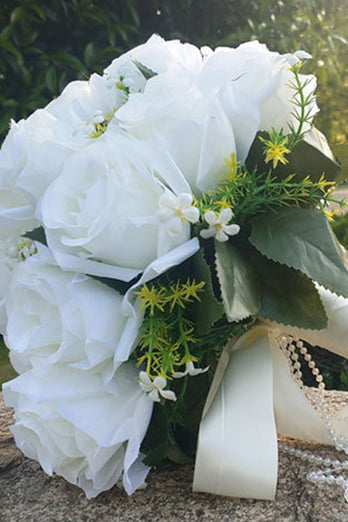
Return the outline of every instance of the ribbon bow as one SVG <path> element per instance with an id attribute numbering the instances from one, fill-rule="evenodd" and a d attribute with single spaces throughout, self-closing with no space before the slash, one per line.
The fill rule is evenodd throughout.
<path id="1" fill-rule="evenodd" d="M 316 331 L 281 326 L 272 322 L 260 323 L 237 340 L 227 345 L 222 353 L 203 413 L 200 427 L 194 477 L 193 490 L 228 496 L 273 500 L 276 492 L 278 461 L 277 432 L 290 437 L 333 445 L 336 436 L 344 441 L 343 445 L 348 449 L 348 422 L 343 418 L 348 416 L 348 406 L 339 412 L 340 416 L 332 419 L 328 427 L 302 389 L 290 374 L 288 361 L 280 347 L 279 338 L 283 335 L 305 340 L 314 346 L 318 345 L 348 359 L 348 300 L 318 286 L 319 292 L 327 313 L 328 325 L 325 330 Z M 332 427 L 336 435 L 332 436 Z"/>

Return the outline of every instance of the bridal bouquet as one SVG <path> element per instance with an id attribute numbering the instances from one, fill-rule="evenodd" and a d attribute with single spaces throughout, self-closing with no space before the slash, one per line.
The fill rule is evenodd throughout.
<path id="1" fill-rule="evenodd" d="M 24 455 L 37 460 L 48 474 L 56 473 L 82 488 L 90 498 L 115 485 L 121 478 L 128 495 L 143 484 L 151 466 L 157 466 L 165 459 L 188 463 L 196 456 L 194 489 L 228 495 L 273 498 L 276 480 L 276 428 L 287 435 L 334 443 L 343 448 L 342 422 L 329 421 L 306 395 L 300 372 L 301 361 L 308 361 L 322 392 L 324 384 L 301 338 L 347 357 L 348 279 L 344 253 L 330 229 L 332 191 L 340 168 L 323 135 L 311 125 L 318 108 L 315 99 L 316 77 L 303 73 L 307 52 L 281 55 L 256 42 L 212 50 L 152 36 L 147 42 L 114 60 L 101 75 L 93 74 L 89 80 L 71 82 L 57 99 L 12 126 L 0 152 L 0 230 L 2 266 L 0 273 L 0 325 L 18 377 L 3 386 L 6 404 L 15 408 L 13 435 Z"/>

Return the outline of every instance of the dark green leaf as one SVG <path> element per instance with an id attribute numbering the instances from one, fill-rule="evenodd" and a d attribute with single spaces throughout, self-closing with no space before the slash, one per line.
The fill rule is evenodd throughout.
<path id="1" fill-rule="evenodd" d="M 84 60 L 87 65 L 90 66 L 92 65 L 95 57 L 95 49 L 94 44 L 93 42 L 89 42 L 86 46 L 84 52 Z"/>
<path id="2" fill-rule="evenodd" d="M 169 445 L 169 419 L 167 410 L 162 404 L 156 403 L 153 408 L 153 412 L 149 427 L 144 440 L 144 448 L 146 453 L 146 457 L 144 460 L 145 464 L 156 467 L 160 465 L 166 457 L 166 455 Z"/>
<path id="3" fill-rule="evenodd" d="M 57 84 L 57 76 L 56 69 L 54 65 L 51 65 L 47 70 L 45 76 L 45 83 L 48 89 L 52 94 L 56 94 Z"/>
<path id="4" fill-rule="evenodd" d="M 327 180 L 337 180 L 341 165 L 333 154 L 324 135 L 314 128 L 313 128 L 305 134 L 303 140 L 296 144 L 291 153 L 285 157 L 290 161 L 286 165 L 280 164 L 273 170 L 273 174 L 280 179 L 283 179 L 290 175 L 295 174 L 293 181 L 300 181 L 309 175 L 312 181 L 318 181 L 324 173 Z M 265 164 L 263 151 L 265 145 L 261 142 L 260 137 L 268 140 L 268 133 L 262 132 L 257 134 L 250 150 L 246 163 L 249 170 L 256 168 L 260 170 L 268 170 L 271 164 Z"/>
<path id="5" fill-rule="evenodd" d="M 19 21 L 20 19 L 25 18 L 27 14 L 26 10 L 22 7 L 17 7 L 12 11 L 10 19 L 11 23 L 15 23 Z"/>
<path id="6" fill-rule="evenodd" d="M 45 232 L 43 227 L 39 227 L 29 232 L 27 232 L 23 235 L 26 237 L 34 241 L 37 241 L 47 246 L 47 242 Z"/>
<path id="7" fill-rule="evenodd" d="M 261 307 L 259 313 L 260 316 L 282 324 L 294 326 L 301 328 L 312 329 L 324 329 L 327 325 L 327 320 L 326 313 L 318 293 L 313 282 L 305 275 L 299 271 L 272 261 L 261 255 L 254 253 L 253 258 L 254 264 L 260 278 L 261 294 Z"/>
<path id="8" fill-rule="evenodd" d="M 133 57 L 133 62 L 144 77 L 147 81 L 148 80 L 156 76 L 157 74 L 156 72 L 152 71 L 152 70 L 141 63 L 134 58 Z"/>
<path id="9" fill-rule="evenodd" d="M 51 58 L 55 58 L 57 63 L 64 64 L 70 67 L 74 70 L 83 72 L 87 72 L 85 67 L 83 64 L 77 57 L 67 53 L 57 53 Z"/>
<path id="10" fill-rule="evenodd" d="M 114 32 L 109 26 L 108 28 L 108 39 L 111 46 L 115 46 L 116 42 L 116 37 Z"/>
<path id="11" fill-rule="evenodd" d="M 22 66 L 21 69 L 23 81 L 24 85 L 28 88 L 31 86 L 31 78 L 29 70 L 26 67 Z"/>
<path id="12" fill-rule="evenodd" d="M 4 40 L 0 40 L 0 47 L 1 47 L 15 56 L 20 63 L 23 63 L 23 57 L 21 53 L 10 41 Z"/>
<path id="13" fill-rule="evenodd" d="M 115 279 L 103 277 L 92 275 L 89 276 L 115 290 L 121 294 L 124 295 L 127 291 L 135 282 L 135 280 L 133 280 L 127 283 L 126 282 Z"/>
<path id="14" fill-rule="evenodd" d="M 224 309 L 220 301 L 218 301 L 214 293 L 210 268 L 204 256 L 202 247 L 192 259 L 194 266 L 194 272 L 196 280 L 205 282 L 204 290 L 200 295 L 200 301 L 195 301 L 191 306 L 191 310 L 197 336 L 203 336 L 208 333 L 214 323 L 220 319 L 224 313 Z"/>
<path id="15" fill-rule="evenodd" d="M 130 1 L 128 4 L 127 2 L 127 7 L 131 14 L 135 25 L 136 27 L 140 27 L 140 22 L 138 14 L 134 6 Z"/>
<path id="16" fill-rule="evenodd" d="M 40 18 L 44 21 L 46 18 L 44 11 L 37 5 L 32 4 L 30 7 L 31 9 L 37 13 Z"/>
<path id="17" fill-rule="evenodd" d="M 258 250 L 268 258 L 299 270 L 315 281 L 339 295 L 348 296 L 348 273 L 344 265 L 336 239 L 326 218 L 317 210 L 304 209 L 299 207 L 291 207 L 279 211 L 277 215 L 265 215 L 252 219 L 252 231 L 249 240 Z"/>
<path id="18" fill-rule="evenodd" d="M 13 107 L 18 106 L 18 101 L 13 99 L 9 99 L 2 101 L 2 106 L 5 107 Z"/>
<path id="19" fill-rule="evenodd" d="M 227 318 L 230 322 L 239 321 L 257 313 L 260 307 L 260 297 L 257 277 L 253 268 L 249 261 L 240 249 L 239 249 L 230 242 L 222 243 L 215 241 L 216 255 L 216 263 L 217 275 L 220 283 L 221 293 L 225 311 Z"/>
<path id="20" fill-rule="evenodd" d="M 14 28 L 13 24 L 9 24 L 11 25 L 7 25 L 0 33 L 0 40 L 8 40 L 11 35 Z"/>
<path id="21" fill-rule="evenodd" d="M 343 182 L 347 180 L 348 178 L 348 143 L 343 143 L 345 144 L 334 144 L 332 147 L 334 152 L 342 163 L 342 167 L 339 176 L 338 181 L 342 181 Z"/>
<path id="22" fill-rule="evenodd" d="M 64 71 L 60 76 L 59 80 L 58 81 L 58 89 L 60 93 L 68 83 L 67 76 L 66 72 Z"/>

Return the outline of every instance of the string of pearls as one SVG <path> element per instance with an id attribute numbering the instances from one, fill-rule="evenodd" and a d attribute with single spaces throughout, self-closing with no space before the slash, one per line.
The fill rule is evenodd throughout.
<path id="1" fill-rule="evenodd" d="M 278 337 L 278 343 L 281 350 L 288 362 L 290 374 L 300 388 L 311 402 L 320 415 L 329 432 L 336 449 L 343 451 L 348 455 L 348 445 L 345 438 L 337 435 L 332 425 L 331 416 L 325 404 L 324 396 L 325 384 L 323 378 L 320 372 L 303 342 L 288 335 L 283 335 Z M 321 466 L 325 466 L 325 468 L 307 472 L 307 479 L 315 483 L 319 483 L 336 484 L 344 490 L 344 498 L 348 503 L 348 480 L 342 473 L 348 473 L 348 460 L 342 460 L 326 458 L 316 455 L 313 453 L 289 446 L 285 444 L 280 444 L 280 448 L 300 459 Z M 317 389 L 305 386 L 302 379 L 301 363 L 298 350 L 311 371 L 318 385 Z"/>

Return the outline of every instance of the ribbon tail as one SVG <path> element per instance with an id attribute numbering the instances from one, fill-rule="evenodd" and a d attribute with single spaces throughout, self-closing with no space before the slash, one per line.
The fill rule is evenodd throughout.
<path id="1" fill-rule="evenodd" d="M 226 347 L 219 363 L 203 414 L 200 428 L 193 485 L 193 490 L 207 492 L 220 495 L 273 500 L 276 490 L 278 459 L 277 436 L 273 408 L 273 370 L 268 331 L 262 327 L 257 327 L 244 334 L 235 344 Z"/>

